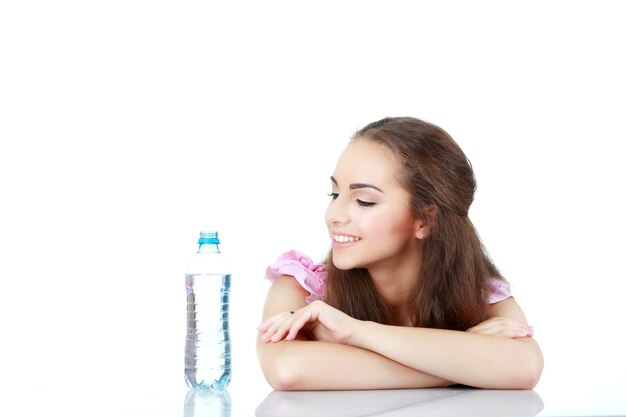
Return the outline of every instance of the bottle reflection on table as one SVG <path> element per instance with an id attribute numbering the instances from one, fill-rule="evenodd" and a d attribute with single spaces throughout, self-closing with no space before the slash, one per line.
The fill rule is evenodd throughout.
<path id="1" fill-rule="evenodd" d="M 185 397 L 184 410 L 184 417 L 231 417 L 231 400 L 230 395 L 227 390 L 198 390 L 190 389 Z"/>

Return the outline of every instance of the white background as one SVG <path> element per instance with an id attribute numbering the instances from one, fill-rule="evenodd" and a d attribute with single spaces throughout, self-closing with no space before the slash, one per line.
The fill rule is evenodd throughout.
<path id="1" fill-rule="evenodd" d="M 154 392 L 175 392 L 172 415 L 180 415 L 186 389 L 182 378 L 185 317 L 184 269 L 195 251 L 199 229 L 219 228 L 223 251 L 232 265 L 233 416 L 240 401 L 260 402 L 270 391 L 258 369 L 254 344 L 267 283 L 263 278 L 266 266 L 284 251 L 295 248 L 320 261 L 328 247 L 323 218 L 333 165 L 353 131 L 384 116 L 411 115 L 440 125 L 456 139 L 473 163 L 479 186 L 470 215 L 494 260 L 509 281 L 536 332 L 547 362 L 537 390 L 545 402 L 544 413 L 624 412 L 626 405 L 609 401 L 626 389 L 623 330 L 624 233 L 624 160 L 626 80 L 624 6 L 610 1 L 440 2 L 378 1 L 254 2 L 114 1 L 4 1 L 0 6 L 0 235 L 1 405 L 16 415 L 106 415 L 169 414 L 146 399 Z"/>

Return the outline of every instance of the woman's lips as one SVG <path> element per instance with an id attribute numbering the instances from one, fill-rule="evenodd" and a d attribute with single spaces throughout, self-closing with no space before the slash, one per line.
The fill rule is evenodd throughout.
<path id="1" fill-rule="evenodd" d="M 331 236 L 332 244 L 333 248 L 343 248 L 352 246 L 360 242 L 361 238 L 354 236 L 345 234 L 337 233 L 332 233 Z"/>

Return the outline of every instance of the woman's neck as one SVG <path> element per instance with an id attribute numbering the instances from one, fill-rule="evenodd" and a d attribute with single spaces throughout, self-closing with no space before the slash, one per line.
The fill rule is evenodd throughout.
<path id="1" fill-rule="evenodd" d="M 419 272 L 421 261 L 421 250 L 417 250 L 413 247 L 406 255 L 385 261 L 386 262 L 374 265 L 367 268 L 376 289 L 379 293 L 392 308 L 398 316 L 399 321 L 404 324 L 410 323 L 413 310 L 413 302 L 414 290 Z"/>

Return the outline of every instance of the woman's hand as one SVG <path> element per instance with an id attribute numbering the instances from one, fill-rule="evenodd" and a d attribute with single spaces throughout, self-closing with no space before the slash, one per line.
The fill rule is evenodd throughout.
<path id="1" fill-rule="evenodd" d="M 263 342 L 277 342 L 283 340 L 294 340 L 300 331 L 304 330 L 315 340 L 334 343 L 349 344 L 354 328 L 359 321 L 319 300 L 301 309 L 294 312 L 283 312 L 268 319 L 259 327 L 259 331 L 263 333 L 262 338 Z"/>
<path id="2" fill-rule="evenodd" d="M 533 335 L 534 331 L 532 327 L 527 325 L 521 320 L 509 317 L 492 317 L 467 330 L 467 332 L 488 335 L 499 336 L 509 338 L 514 338 L 529 337 Z"/>

